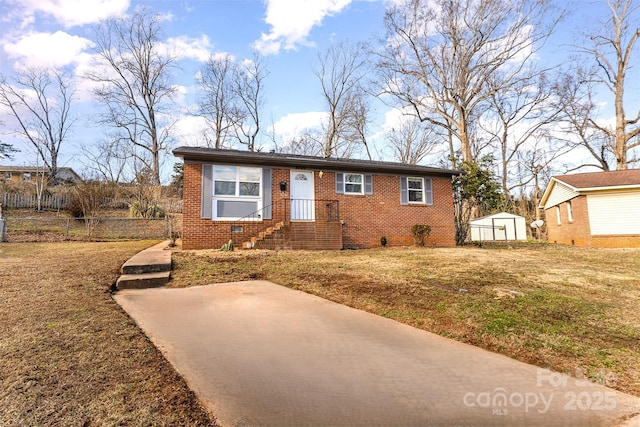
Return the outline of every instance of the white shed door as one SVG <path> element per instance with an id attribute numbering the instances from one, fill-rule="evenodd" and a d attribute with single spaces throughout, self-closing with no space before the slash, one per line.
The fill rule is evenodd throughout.
<path id="1" fill-rule="evenodd" d="M 590 229 L 592 235 L 609 235 L 632 234 L 640 234 L 640 191 L 631 193 L 619 194 L 588 195 L 587 199 Z"/>

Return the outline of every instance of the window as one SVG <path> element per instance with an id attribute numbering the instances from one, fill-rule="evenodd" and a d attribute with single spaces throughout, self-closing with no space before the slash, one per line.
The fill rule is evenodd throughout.
<path id="1" fill-rule="evenodd" d="M 261 168 L 256 168 L 229 166 L 214 166 L 214 196 L 245 197 L 260 197 Z"/>
<path id="2" fill-rule="evenodd" d="M 270 168 L 246 167 L 222 165 L 202 164 L 202 187 L 201 218 L 216 220 L 234 220 L 245 219 L 249 221 L 255 221 L 272 218 L 272 172 Z"/>
<path id="3" fill-rule="evenodd" d="M 359 174 L 350 174 L 346 173 L 344 176 L 344 194 L 364 194 L 363 189 L 363 175 Z"/>
<path id="4" fill-rule="evenodd" d="M 429 205 L 433 205 L 433 200 L 432 181 L 430 178 L 416 177 L 400 177 L 401 205 L 416 204 Z"/>
<path id="5" fill-rule="evenodd" d="M 365 195 L 369 195 L 373 194 L 373 175 L 367 174 L 343 173 L 340 172 L 335 174 L 336 180 L 336 194 Z"/>
<path id="6" fill-rule="evenodd" d="M 4 174 L 4 178 L 8 180 L 10 180 L 12 177 L 12 173 L 10 172 L 5 172 Z"/>
<path id="7" fill-rule="evenodd" d="M 23 173 L 22 178 L 23 181 L 31 181 L 31 173 Z"/>
<path id="8" fill-rule="evenodd" d="M 556 206 L 557 224 L 560 225 L 561 225 L 561 213 L 560 206 Z"/>
<path id="9" fill-rule="evenodd" d="M 572 207 L 571 201 L 568 201 L 567 204 L 567 210 L 568 222 L 571 223 L 573 222 L 573 218 Z"/>
<path id="10" fill-rule="evenodd" d="M 424 193 L 423 182 L 422 178 L 408 178 L 408 189 L 409 203 L 424 203 Z"/>

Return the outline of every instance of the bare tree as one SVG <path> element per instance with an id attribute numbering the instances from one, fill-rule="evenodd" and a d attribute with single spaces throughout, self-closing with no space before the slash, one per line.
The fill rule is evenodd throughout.
<path id="1" fill-rule="evenodd" d="M 7 108 L 16 123 L 13 133 L 29 142 L 37 152 L 44 165 L 50 173 L 50 182 L 55 184 L 58 170 L 58 158 L 61 148 L 74 121 L 70 116 L 70 111 L 73 98 L 73 90 L 69 81 L 61 72 L 47 69 L 39 69 L 33 68 L 18 73 L 12 80 L 0 75 L 0 104 Z"/>
<path id="2" fill-rule="evenodd" d="M 548 80 L 546 73 L 538 74 L 532 81 L 523 80 L 520 84 L 515 84 L 498 91 L 493 92 L 488 99 L 489 107 L 478 122 L 480 128 L 487 137 L 492 146 L 496 148 L 500 171 L 503 194 L 506 201 L 511 200 L 511 190 L 526 184 L 510 178 L 516 177 L 518 170 L 515 166 L 519 158 L 520 152 L 533 145 L 533 141 L 547 135 L 560 117 L 564 109 L 564 93 L 558 93 L 559 86 Z M 563 151 L 562 147 L 556 147 L 558 151 Z"/>
<path id="3" fill-rule="evenodd" d="M 383 93 L 390 94 L 404 105 L 412 107 L 417 117 L 442 128 L 459 143 L 463 161 L 476 161 L 472 149 L 471 120 L 480 116 L 480 111 L 493 94 L 529 78 L 535 70 L 531 67 L 534 56 L 551 33 L 561 16 L 552 16 L 551 4 L 546 0 L 406 0 L 388 9 L 385 18 L 387 36 L 376 65 L 383 83 Z"/>
<path id="4" fill-rule="evenodd" d="M 115 127 L 119 133 L 119 139 L 135 147 L 132 151 L 140 161 L 144 161 L 152 172 L 154 185 L 160 184 L 161 154 L 167 150 L 170 139 L 171 123 L 165 118 L 169 116 L 167 108 L 175 92 L 175 87 L 170 83 L 171 71 L 175 58 L 161 49 L 159 42 L 161 29 L 159 16 L 144 8 L 128 17 L 109 20 L 98 28 L 96 39 L 96 51 L 102 62 L 96 70 L 88 73 L 87 78 L 99 84 L 93 92 L 107 110 L 102 119 L 104 123 Z"/>
<path id="5" fill-rule="evenodd" d="M 12 144 L 4 143 L 0 142 L 0 159 L 11 159 L 12 157 L 12 153 L 16 152 L 17 150 L 13 148 Z"/>
<path id="6" fill-rule="evenodd" d="M 630 83 L 627 79 L 627 74 L 633 64 L 637 53 L 634 49 L 640 35 L 640 3 L 634 0 L 607 0 L 607 5 L 610 13 L 605 22 L 592 26 L 602 30 L 588 36 L 592 45 L 582 47 L 581 51 L 591 57 L 596 63 L 598 68 L 591 80 L 604 86 L 613 95 L 615 112 L 615 128 L 611 129 L 598 123 L 595 117 L 589 117 L 589 122 L 592 127 L 609 136 L 611 143 L 611 148 L 615 157 L 617 169 L 627 169 L 630 163 L 640 162 L 640 156 L 630 156 L 634 149 L 640 146 L 640 109 L 628 116 L 625 101 L 625 90 Z"/>
<path id="7" fill-rule="evenodd" d="M 535 210 L 534 215 L 536 220 L 541 218 L 537 209 L 541 194 L 541 179 L 547 183 L 554 170 L 557 171 L 555 167 L 558 159 L 571 151 L 574 147 L 564 141 L 560 140 L 550 133 L 543 132 L 539 132 L 532 135 L 529 139 L 527 144 L 518 150 L 511 166 L 516 176 L 512 185 L 508 189 L 510 193 L 518 187 L 522 193 L 525 188 L 533 187 L 532 193 L 534 201 L 533 205 Z M 506 201 L 510 201 L 509 197 Z"/>
<path id="8" fill-rule="evenodd" d="M 370 122 L 370 105 L 368 101 L 369 94 L 363 90 L 354 91 L 352 102 L 353 108 L 353 114 L 350 114 L 347 123 L 347 134 L 346 139 L 363 146 L 366 154 L 369 160 L 372 160 L 372 157 L 367 140 L 368 126 Z M 353 148 L 356 148 L 355 143 Z"/>
<path id="9" fill-rule="evenodd" d="M 366 129 L 368 108 L 365 98 L 365 92 L 362 86 L 366 73 L 367 65 L 362 46 L 346 42 L 341 42 L 329 47 L 324 53 L 319 55 L 319 68 L 315 72 L 321 84 L 323 98 L 326 105 L 328 116 L 325 132 L 323 155 L 327 158 L 331 155 L 345 157 L 346 153 L 354 151 L 353 144 L 363 144 L 366 148 L 366 140 L 363 133 Z"/>
<path id="10" fill-rule="evenodd" d="M 13 146 L 12 144 L 0 142 L 0 160 L 3 159 L 11 159 L 13 153 L 17 152 L 17 151 Z M 4 127 L 4 122 L 0 121 L 0 126 Z"/>
<path id="11" fill-rule="evenodd" d="M 236 96 L 235 83 L 237 72 L 237 65 L 231 55 L 219 55 L 211 56 L 201 71 L 198 78 L 202 92 L 202 96 L 199 101 L 199 115 L 205 119 L 213 135 L 212 139 L 207 138 L 208 145 L 214 148 L 223 148 L 230 145 L 234 135 L 236 123 L 243 119 L 238 105 L 239 101 Z"/>
<path id="12" fill-rule="evenodd" d="M 401 121 L 398 127 L 394 128 L 385 135 L 390 147 L 393 151 L 393 158 L 402 163 L 412 164 L 416 164 L 423 160 L 427 155 L 435 153 L 439 144 L 442 139 L 442 135 L 437 135 L 432 127 L 426 126 L 414 117 L 410 117 Z"/>
<path id="13" fill-rule="evenodd" d="M 260 131 L 260 114 L 263 103 L 263 89 L 264 81 L 268 74 L 265 68 L 263 59 L 255 52 L 253 58 L 245 61 L 243 65 L 237 68 L 234 78 L 235 83 L 234 85 L 235 93 L 240 103 L 240 109 L 242 113 L 236 126 L 236 132 L 239 142 L 246 145 L 249 151 L 256 151 L 256 139 Z"/>
<path id="14" fill-rule="evenodd" d="M 324 147 L 323 142 L 323 134 L 318 130 L 306 130 L 306 131 L 298 135 L 276 149 L 278 152 L 301 155 L 314 156 L 322 156 Z"/>
<path id="15" fill-rule="evenodd" d="M 586 149 L 596 163 L 580 163 L 575 169 L 583 167 L 593 166 L 606 171 L 610 170 L 616 161 L 613 149 L 611 133 L 602 126 L 596 125 L 596 120 L 599 114 L 599 106 L 595 99 L 595 85 L 590 77 L 594 74 L 579 67 L 564 74 L 561 90 L 565 97 L 563 117 L 561 124 L 564 134 L 564 138 L 559 134 L 568 144 Z"/>
<path id="16" fill-rule="evenodd" d="M 127 173 L 133 156 L 131 152 L 130 147 L 121 140 L 117 138 L 110 139 L 106 138 L 91 146 L 82 145 L 81 149 L 83 156 L 86 161 L 84 164 L 86 168 L 96 173 L 101 181 L 105 181 L 111 183 L 121 183 L 127 181 Z"/>

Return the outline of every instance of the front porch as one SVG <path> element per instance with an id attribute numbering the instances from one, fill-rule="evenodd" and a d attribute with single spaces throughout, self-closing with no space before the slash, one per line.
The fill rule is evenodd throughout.
<path id="1" fill-rule="evenodd" d="M 339 212 L 339 202 L 335 200 L 283 199 L 248 215 L 230 224 L 230 239 L 236 248 L 247 249 L 270 249 L 274 250 L 287 249 L 338 250 L 343 248 L 342 233 L 342 225 Z M 273 218 L 266 220 L 266 213 L 270 213 Z"/>

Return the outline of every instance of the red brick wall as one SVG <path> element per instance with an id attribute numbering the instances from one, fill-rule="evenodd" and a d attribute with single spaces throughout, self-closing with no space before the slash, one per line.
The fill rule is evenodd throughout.
<path id="1" fill-rule="evenodd" d="M 183 212 L 182 245 L 184 249 L 195 249 L 220 248 L 231 239 L 231 228 L 232 221 L 216 221 L 201 218 L 202 172 L 202 164 L 189 162 L 185 162 L 184 167 L 183 200 Z M 245 230 L 261 231 L 273 225 L 276 221 L 272 220 L 264 220 L 258 223 L 248 223 Z M 278 184 L 282 179 L 276 175 L 276 170 L 273 170 L 272 188 L 273 202 L 277 199 L 276 194 L 281 192 L 277 188 Z M 275 205 L 273 210 L 272 218 L 278 218 L 282 215 L 278 210 L 279 206 Z M 234 240 L 242 241 L 252 236 L 242 236 L 234 235 Z M 259 230 L 253 227 L 261 227 Z"/>
<path id="2" fill-rule="evenodd" d="M 455 234 L 451 179 L 432 177 L 433 206 L 400 204 L 400 180 L 398 176 L 373 175 L 373 195 L 348 195 L 335 193 L 335 174 L 327 171 L 322 178 L 315 176 L 316 198 L 323 199 L 335 199 L 339 200 L 340 218 L 344 221 L 343 234 L 343 243 L 346 248 L 364 248 L 381 246 L 380 237 L 385 236 L 389 246 L 413 245 L 413 238 L 411 234 L 411 227 L 416 224 L 426 224 L 431 226 L 432 230 L 426 245 L 455 246 Z"/>
<path id="3" fill-rule="evenodd" d="M 640 236 L 636 235 L 600 235 L 592 236 L 590 230 L 588 213 L 587 196 L 578 196 L 570 201 L 572 207 L 573 219 L 570 223 L 568 219 L 567 206 L 569 202 L 565 202 L 559 205 L 561 214 L 561 224 L 557 224 L 556 206 L 545 210 L 548 234 L 548 241 L 554 243 L 587 247 L 618 248 L 635 248 L 640 247 Z"/>
<path id="4" fill-rule="evenodd" d="M 326 171 L 321 178 L 316 170 L 314 174 L 315 196 L 317 200 L 339 200 L 340 217 L 343 221 L 343 243 L 346 248 L 364 248 L 381 246 L 380 237 L 385 236 L 389 245 L 412 245 L 411 225 L 420 224 L 429 224 L 432 229 L 426 245 L 447 246 L 455 246 L 455 233 L 451 182 L 450 178 L 432 177 L 433 206 L 415 205 L 400 206 L 400 180 L 397 176 L 373 175 L 373 195 L 347 195 L 335 193 L 335 173 Z M 219 248 L 230 239 L 230 221 L 215 221 L 200 218 L 201 206 L 201 164 L 185 162 L 184 171 L 184 196 L 182 245 L 186 249 Z M 276 202 L 289 197 L 290 169 L 272 169 L 272 190 L 274 207 L 273 218 L 280 218 L 279 208 L 285 206 Z M 287 182 L 287 191 L 281 192 L 278 185 L 282 181 Z M 266 228 L 276 222 L 273 220 L 260 223 Z"/>
<path id="5" fill-rule="evenodd" d="M 573 213 L 573 221 L 569 223 L 567 206 L 569 201 L 559 204 L 561 215 L 561 224 L 558 224 L 556 210 L 556 206 L 545 210 L 545 213 L 547 222 L 548 240 L 550 242 L 570 245 L 585 246 L 589 246 L 590 232 L 587 205 L 585 196 L 578 196 L 570 201 Z"/>

